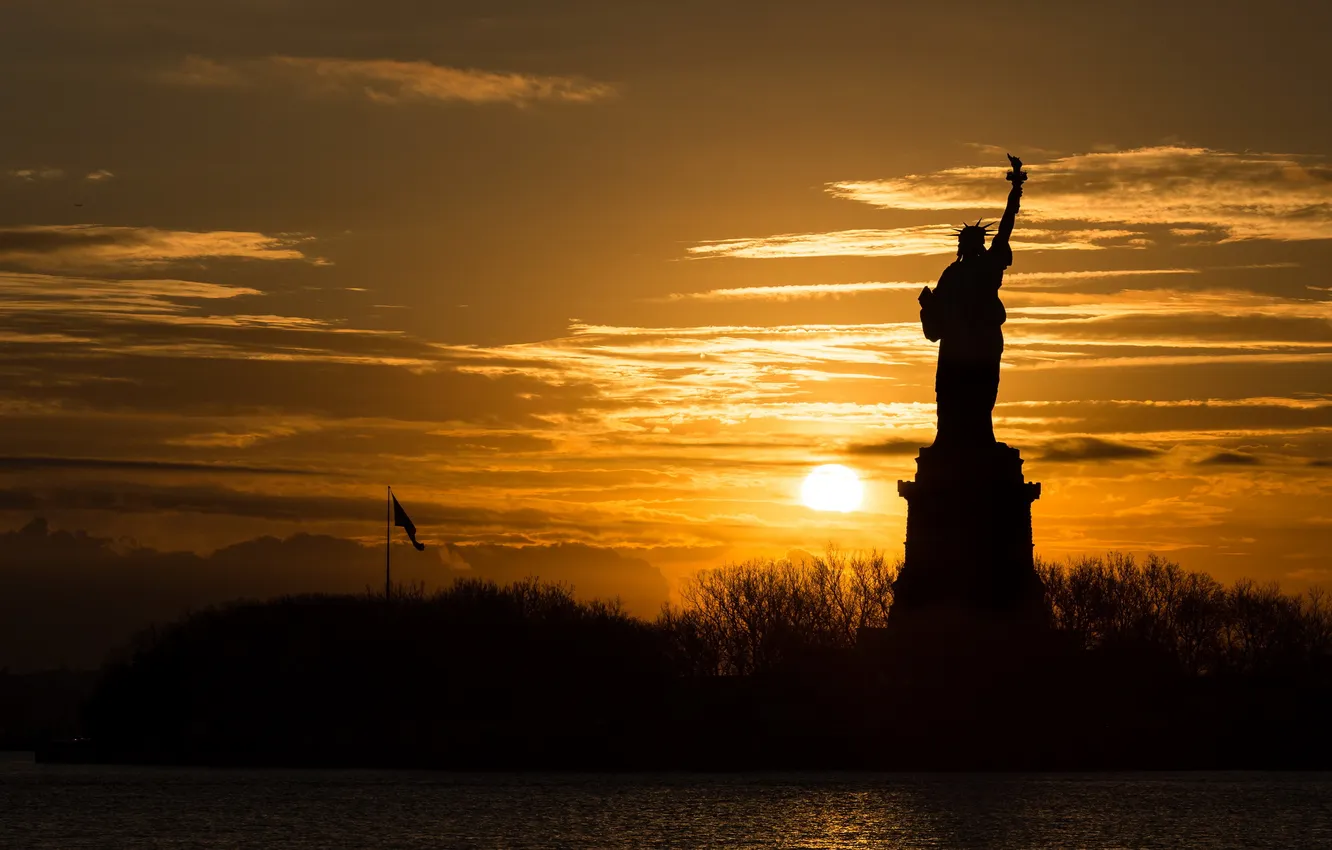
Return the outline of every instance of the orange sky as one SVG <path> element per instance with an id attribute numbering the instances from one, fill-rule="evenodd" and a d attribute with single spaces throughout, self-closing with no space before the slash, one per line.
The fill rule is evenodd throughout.
<path id="1" fill-rule="evenodd" d="M 382 535 L 383 484 L 392 482 L 431 547 L 423 574 L 451 575 L 521 547 L 581 543 L 620 554 L 577 576 L 583 589 L 611 593 L 656 570 L 669 581 L 726 560 L 836 544 L 901 551 L 906 507 L 894 488 L 933 433 L 933 347 L 919 331 L 915 294 L 950 261 L 952 225 L 1002 211 L 1006 150 L 1022 155 L 1031 172 L 1005 290 L 1008 344 L 995 424 L 1044 489 L 1033 510 L 1038 553 L 1051 557 L 1116 549 L 1159 552 L 1229 580 L 1243 574 L 1299 587 L 1332 575 L 1332 176 L 1325 3 L 1128 2 L 1089 9 L 1066 3 L 379 2 L 335 0 L 19 0 L 0 35 L 0 104 L 10 127 L 0 142 L 1 529 L 45 517 L 53 528 L 202 553 L 263 535 L 322 534 L 374 543 Z M 797 501 L 803 475 L 829 461 L 856 468 L 868 484 L 862 511 L 817 514 Z M 377 553 L 366 553 L 366 583 L 376 582 Z"/>

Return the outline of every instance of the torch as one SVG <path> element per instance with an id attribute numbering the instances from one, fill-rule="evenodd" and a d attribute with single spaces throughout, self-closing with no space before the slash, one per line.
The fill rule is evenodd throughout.
<path id="1" fill-rule="evenodd" d="M 1028 176 L 1026 172 L 1022 170 L 1022 163 L 1020 158 L 1007 154 L 1012 169 L 1006 175 L 1007 180 L 1017 186 L 1021 186 Z"/>

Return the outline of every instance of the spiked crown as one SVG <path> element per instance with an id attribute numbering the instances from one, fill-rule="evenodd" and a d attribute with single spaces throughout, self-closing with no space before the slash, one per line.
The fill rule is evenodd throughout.
<path id="1" fill-rule="evenodd" d="M 995 222 L 987 223 L 983 223 L 979 218 L 975 224 L 970 224 L 964 223 L 962 227 L 952 229 L 958 234 L 959 244 L 978 241 L 983 244 L 985 239 L 989 234 L 989 229 L 994 226 Z"/>
<path id="2" fill-rule="evenodd" d="M 958 234 L 958 258 L 962 257 L 964 246 L 971 245 L 979 245 L 983 250 L 986 245 L 986 237 L 990 235 L 990 228 L 996 224 L 994 220 L 987 224 L 983 224 L 979 217 L 974 224 L 964 224 L 958 228 L 952 228 L 952 232 Z"/>

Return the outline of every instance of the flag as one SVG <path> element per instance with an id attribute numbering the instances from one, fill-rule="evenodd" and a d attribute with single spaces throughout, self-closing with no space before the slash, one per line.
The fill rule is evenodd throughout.
<path id="1" fill-rule="evenodd" d="M 421 543 L 416 540 L 416 527 L 398 501 L 394 495 L 390 494 L 392 501 L 394 520 L 394 526 L 403 527 L 415 548 L 419 551 L 424 550 L 425 544 Z"/>

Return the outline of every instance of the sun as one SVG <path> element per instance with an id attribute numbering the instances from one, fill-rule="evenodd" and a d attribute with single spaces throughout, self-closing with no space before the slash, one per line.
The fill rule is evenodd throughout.
<path id="1" fill-rule="evenodd" d="M 862 482 L 853 470 L 840 464 L 826 464 L 816 467 L 805 479 L 801 488 L 801 499 L 806 506 L 814 510 L 823 511 L 852 512 L 860 507 L 864 494 Z"/>

